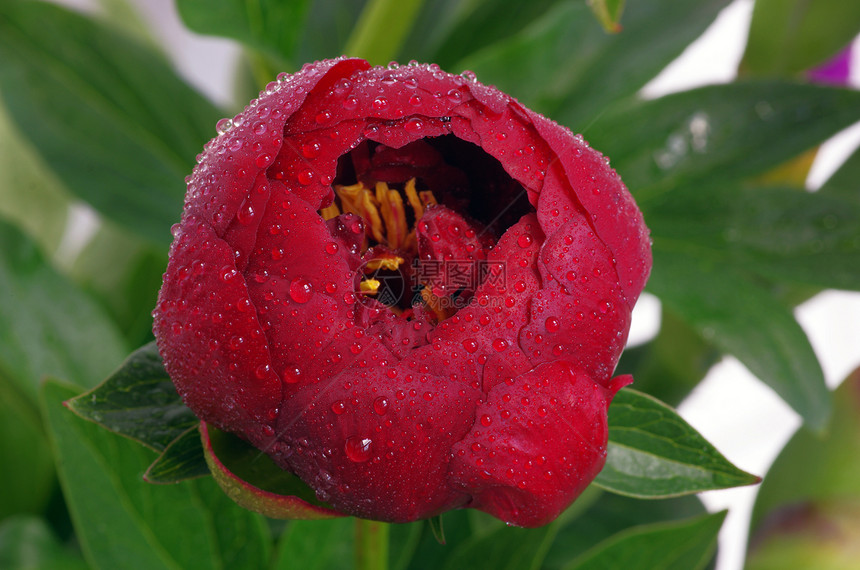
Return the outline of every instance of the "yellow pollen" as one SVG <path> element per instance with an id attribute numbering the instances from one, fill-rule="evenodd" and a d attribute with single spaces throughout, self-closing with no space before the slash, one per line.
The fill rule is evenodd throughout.
<path id="1" fill-rule="evenodd" d="M 378 291 L 381 284 L 379 280 L 373 279 L 367 279 L 360 282 L 359 287 L 359 292 L 363 294 L 371 295 L 375 295 Z"/>
<path id="2" fill-rule="evenodd" d="M 384 257 L 372 259 L 365 264 L 366 270 L 375 271 L 381 268 L 392 271 L 397 270 L 400 265 L 404 263 L 404 259 L 400 257 Z"/>
<path id="3" fill-rule="evenodd" d="M 394 250 L 399 249 L 405 242 L 408 229 L 406 226 L 406 218 L 401 194 L 395 190 L 390 190 L 387 184 L 383 182 L 376 182 L 375 193 L 376 201 L 379 205 L 386 229 L 386 235 L 389 247 Z"/>

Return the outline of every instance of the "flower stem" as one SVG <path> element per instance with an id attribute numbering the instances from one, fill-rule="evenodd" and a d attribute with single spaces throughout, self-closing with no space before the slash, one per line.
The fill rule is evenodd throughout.
<path id="1" fill-rule="evenodd" d="M 356 518 L 355 523 L 355 570 L 387 570 L 388 566 L 389 525 L 386 523 Z"/>
<path id="2" fill-rule="evenodd" d="M 396 56 L 405 38 L 410 31 L 424 0 L 369 0 L 363 11 L 346 44 L 345 55 L 363 57 L 373 64 L 383 65 Z"/>

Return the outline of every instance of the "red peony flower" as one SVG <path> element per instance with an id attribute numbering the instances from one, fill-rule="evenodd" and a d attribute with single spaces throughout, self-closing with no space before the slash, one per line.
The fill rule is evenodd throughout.
<path id="1" fill-rule="evenodd" d="M 451 75 L 432 65 L 373 67 L 359 59 L 339 59 L 308 65 L 295 75 L 283 75 L 232 121 L 223 121 L 188 181 L 188 193 L 156 310 L 154 329 L 165 364 L 186 404 L 204 421 L 241 436 L 305 482 L 339 513 L 404 523 L 463 506 L 483 510 L 513 525 L 538 526 L 553 520 L 592 481 L 604 464 L 607 440 L 607 408 L 615 392 L 632 379 L 611 377 L 628 334 L 631 310 L 651 271 L 649 235 L 632 197 L 604 158 L 580 138 L 470 75 Z"/>

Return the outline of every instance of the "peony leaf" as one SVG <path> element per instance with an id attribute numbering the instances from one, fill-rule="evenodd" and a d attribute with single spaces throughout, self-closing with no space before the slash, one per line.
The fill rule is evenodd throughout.
<path id="1" fill-rule="evenodd" d="M 625 0 L 588 0 L 588 4 L 597 19 L 608 33 L 617 33 L 621 31 L 620 19 L 624 8 Z"/>
<path id="2" fill-rule="evenodd" d="M 858 148 L 823 185 L 820 189 L 820 194 L 825 195 L 837 195 L 856 202 L 860 202 L 860 186 L 858 186 L 857 181 L 860 177 L 860 148 Z"/>
<path id="3" fill-rule="evenodd" d="M 646 101 L 632 100 L 610 109 L 583 132 L 594 147 L 612 158 L 612 163 L 633 193 L 647 218 L 653 197 L 682 185 L 694 187 L 706 183 L 712 186 L 727 181 L 735 181 L 757 175 L 790 159 L 860 119 L 860 92 L 836 88 L 774 80 L 758 80 L 705 87 Z"/>
<path id="4" fill-rule="evenodd" d="M 735 356 L 755 375 L 765 383 L 802 416 L 805 422 L 814 429 L 823 429 L 830 412 L 830 394 L 825 384 L 823 373 L 807 337 L 787 307 L 783 306 L 771 293 L 733 267 L 702 258 L 670 241 L 655 238 L 654 257 L 655 261 L 649 287 L 668 306 L 692 325 L 708 340 L 720 349 Z"/>
<path id="5" fill-rule="evenodd" d="M 184 190 L 183 179 L 190 171 L 199 148 L 214 134 L 214 126 L 220 114 L 209 102 L 186 85 L 156 52 L 80 15 L 52 4 L 16 1 L 2 3 L 0 23 L 0 86 L 4 101 L 20 132 L 29 138 L 46 163 L 71 190 L 109 218 L 159 244 L 169 243 L 169 229 L 181 209 Z"/>
<path id="6" fill-rule="evenodd" d="M 631 389 L 624 389 L 617 394 L 609 410 L 609 444 L 606 465 L 594 482 L 600 487 L 619 494 L 643 498 L 660 498 L 676 496 L 708 490 L 754 484 L 760 479 L 743 471 L 730 463 L 693 428 L 668 406 L 649 396 Z"/>
<path id="7" fill-rule="evenodd" d="M 151 464 L 144 475 L 146 482 L 162 484 L 167 483 L 174 483 L 210 474 L 201 443 L 198 427 L 196 424 L 169 444 L 155 462 Z"/>
<path id="8" fill-rule="evenodd" d="M 519 24 L 510 35 L 478 51 L 470 52 L 454 67 L 474 70 L 481 80 L 494 84 L 529 105 L 577 131 L 584 130 L 611 102 L 634 94 L 683 51 L 686 46 L 701 34 L 729 0 L 712 0 L 693 2 L 682 0 L 657 0 L 650 2 L 631 2 L 625 8 L 623 33 L 607 35 L 588 13 L 586 5 L 580 2 L 559 3 L 531 22 Z"/>
<path id="9" fill-rule="evenodd" d="M 33 406 L 37 402 L 37 384 L 45 375 L 64 375 L 83 385 L 93 386 L 121 359 L 125 350 L 118 330 L 95 302 L 52 268 L 45 260 L 35 244 L 16 228 L 0 220 L 0 368 L 21 394 L 25 395 Z"/>
<path id="10" fill-rule="evenodd" d="M 768 187 L 750 187 L 737 184 L 683 186 L 669 191 L 650 202 L 648 222 L 655 240 L 681 247 L 698 258 L 708 258 L 768 277 L 785 281 L 841 289 L 860 289 L 860 200 L 851 200 L 834 192 L 809 193 L 792 188 Z"/>
<path id="11" fill-rule="evenodd" d="M 177 9 L 185 24 L 192 30 L 201 34 L 228 37 L 265 52 L 285 62 L 292 61 L 311 4 L 310 0 L 292 0 L 288 2 L 273 0 L 264 0 L 253 2 L 238 0 L 178 0 Z"/>
<path id="12" fill-rule="evenodd" d="M 298 520 L 290 523 L 276 547 L 273 568 L 277 570 L 309 569 L 320 570 L 341 570 L 354 567 L 351 563 L 354 550 L 354 519 L 345 517 L 332 519 L 308 521 Z"/>
<path id="13" fill-rule="evenodd" d="M 112 431 L 136 440 L 157 451 L 162 451 L 173 441 L 199 422 L 197 418 L 183 403 L 165 370 L 154 341 L 133 352 L 114 373 L 96 388 L 67 402 L 69 408 L 82 417 L 102 425 Z"/>
<path id="14" fill-rule="evenodd" d="M 791 76 L 823 62 L 851 43 L 860 31 L 860 3 L 840 0 L 819 0 L 812 2 L 805 0 L 756 0 L 746 47 L 740 66 L 741 72 L 751 75 L 766 76 L 780 75 Z"/>
<path id="15" fill-rule="evenodd" d="M 49 379 L 42 388 L 42 408 L 53 445 L 65 498 L 87 561 L 94 568 L 112 569 L 126 567 L 131 560 L 139 568 L 258 568 L 267 565 L 271 540 L 262 518 L 236 506 L 208 478 L 169 486 L 156 486 L 143 482 L 140 476 L 154 458 L 153 452 L 74 415 L 62 407 L 62 402 L 77 395 L 78 389 Z"/>
<path id="16" fill-rule="evenodd" d="M 702 568 L 710 561 L 716 550 L 717 537 L 727 511 L 717 513 L 677 522 L 657 523 L 632 528 L 621 532 L 600 543 L 565 567 L 564 570 L 588 570 L 624 568 L 626 570 L 650 570 L 657 568 L 668 570 L 694 570 Z"/>

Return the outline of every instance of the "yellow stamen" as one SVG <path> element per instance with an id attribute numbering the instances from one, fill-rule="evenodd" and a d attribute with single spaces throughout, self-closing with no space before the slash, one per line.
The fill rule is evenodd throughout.
<path id="1" fill-rule="evenodd" d="M 398 191 L 389 189 L 388 185 L 384 182 L 377 182 L 375 186 L 375 197 L 383 219 L 385 223 L 387 243 L 390 248 L 395 250 L 401 247 L 407 235 L 407 231 L 405 214 L 402 197 Z"/>
<path id="2" fill-rule="evenodd" d="M 375 295 L 378 291 L 381 284 L 379 280 L 371 279 L 367 279 L 360 282 L 359 287 L 359 292 L 363 294 L 371 295 Z"/>
<path id="3" fill-rule="evenodd" d="M 400 265 L 404 263 L 404 259 L 400 257 L 379 257 L 381 258 L 376 258 L 369 261 L 364 265 L 367 270 L 375 271 L 381 268 L 392 271 L 397 270 Z"/>
<path id="4" fill-rule="evenodd" d="M 404 190 L 408 201 L 414 212 L 414 217 L 417 222 L 423 215 L 423 206 L 416 191 L 416 179 L 412 177 L 406 184 Z"/>

